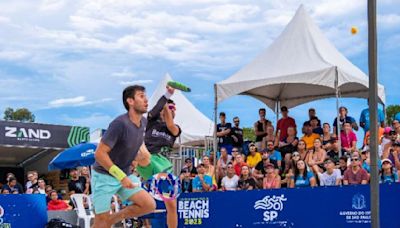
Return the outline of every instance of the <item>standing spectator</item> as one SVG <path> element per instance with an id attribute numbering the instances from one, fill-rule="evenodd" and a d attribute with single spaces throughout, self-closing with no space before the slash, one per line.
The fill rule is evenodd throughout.
<path id="1" fill-rule="evenodd" d="M 226 177 L 227 171 L 227 165 L 231 160 L 232 159 L 231 155 L 229 155 L 227 154 L 227 150 L 223 147 L 221 147 L 220 152 L 221 152 L 221 156 L 217 163 L 218 175 L 218 180 L 221 180 L 225 175 Z"/>
<path id="2" fill-rule="evenodd" d="M 348 114 L 348 112 L 347 108 L 342 106 L 342 107 L 339 108 L 339 123 L 342 130 L 344 127 L 344 123 L 350 123 L 351 127 L 355 130 L 357 131 L 358 130 L 358 126 L 354 118 L 350 116 L 346 115 Z M 334 135 L 337 135 L 337 116 L 334 120 L 333 125 L 334 129 L 333 130 Z"/>
<path id="3" fill-rule="evenodd" d="M 252 176 L 251 177 L 250 168 L 246 165 L 245 165 L 241 167 L 241 174 L 240 178 L 238 182 L 238 190 L 251 190 L 256 189 L 256 182 Z"/>
<path id="4" fill-rule="evenodd" d="M 288 116 L 288 109 L 286 106 L 282 106 L 281 109 L 282 118 L 278 120 L 276 129 L 277 133 L 278 134 L 276 134 L 279 140 L 279 141 L 283 141 L 287 136 L 288 135 L 287 130 L 290 127 L 294 127 L 292 128 L 296 129 L 296 125 L 295 120 L 291 117 Z"/>
<path id="5" fill-rule="evenodd" d="M 349 185 L 368 184 L 369 179 L 367 171 L 365 171 L 362 167 L 361 169 L 360 161 L 360 157 L 355 153 L 353 153 L 351 159 L 351 164 L 348 169 L 344 172 L 343 183 L 345 185 Z"/>
<path id="6" fill-rule="evenodd" d="M 264 178 L 263 179 L 263 189 L 277 189 L 281 188 L 281 179 L 279 175 L 275 172 L 273 164 L 269 163 L 264 166 L 265 171 L 266 169 L 266 174 Z"/>
<path id="7" fill-rule="evenodd" d="M 261 150 L 262 148 L 262 142 L 264 137 L 267 136 L 267 130 L 266 130 L 268 125 L 272 125 L 272 123 L 268 120 L 266 118 L 266 112 L 265 108 L 260 108 L 259 111 L 259 117 L 260 119 L 254 123 L 254 129 L 256 137 L 255 143 L 258 149 Z"/>
<path id="8" fill-rule="evenodd" d="M 11 176 L 11 177 L 8 178 L 8 180 L 7 184 L 2 186 L 2 189 L 7 189 L 9 193 L 14 192 L 12 191 L 16 191 L 19 193 L 17 194 L 22 194 L 23 192 L 22 190 L 18 188 L 17 183 L 17 182 L 16 178 Z"/>
<path id="9" fill-rule="evenodd" d="M 231 154 L 232 147 L 232 143 L 231 130 L 232 126 L 231 123 L 227 123 L 226 120 L 226 115 L 224 112 L 220 112 L 219 117 L 221 122 L 218 124 L 217 125 L 217 130 L 218 144 L 219 148 L 224 147 L 226 148 L 229 154 Z"/>
<path id="10" fill-rule="evenodd" d="M 189 169 L 187 168 L 183 168 L 181 171 L 181 188 L 182 192 L 187 193 L 192 192 L 192 182 L 191 173 Z M 197 171 L 196 172 L 197 174 Z"/>
<path id="11" fill-rule="evenodd" d="M 344 174 L 348 167 L 347 164 L 347 160 L 348 160 L 346 156 L 343 156 L 339 158 L 339 169 L 343 178 Z"/>
<path id="12" fill-rule="evenodd" d="M 298 187 L 310 187 L 308 186 L 315 187 L 316 185 L 316 180 L 312 172 L 309 172 L 307 169 L 305 161 L 301 160 L 298 160 L 296 164 L 296 166 L 294 170 L 294 174 L 291 179 L 290 186 L 291 188 Z"/>
<path id="13" fill-rule="evenodd" d="M 324 173 L 318 172 L 318 177 L 320 182 L 320 186 L 331 186 L 340 185 L 341 183 L 341 175 L 340 170 L 335 168 L 335 161 L 331 158 L 326 158 L 324 164 L 326 170 Z"/>
<path id="14" fill-rule="evenodd" d="M 357 138 L 355 133 L 352 131 L 351 124 L 347 122 L 345 122 L 344 125 L 344 131 L 342 131 L 340 135 L 341 139 L 341 142 L 342 150 L 348 154 L 352 154 L 350 153 L 356 151 Z"/>
<path id="15" fill-rule="evenodd" d="M 364 135 L 369 131 L 370 127 L 370 119 L 369 108 L 365 108 L 367 109 L 362 110 L 359 121 L 360 127 L 363 128 L 364 132 Z M 381 127 L 383 128 L 385 124 L 385 119 L 384 114 L 382 110 L 378 108 L 377 112 L 378 116 L 377 120 Z"/>
<path id="16" fill-rule="evenodd" d="M 196 176 L 197 174 L 197 170 L 193 165 L 192 158 L 186 158 L 185 161 L 185 166 L 184 164 L 183 169 L 188 169 L 192 178 Z"/>
<path id="17" fill-rule="evenodd" d="M 41 193 L 39 194 L 46 194 L 46 184 L 44 180 L 45 179 L 40 178 L 39 180 L 38 178 L 38 186 L 37 190 Z"/>
<path id="18" fill-rule="evenodd" d="M 380 175 L 381 181 L 380 179 L 380 183 L 392 183 L 399 182 L 398 174 L 395 169 L 394 170 L 392 164 L 391 160 L 387 159 L 383 159 L 382 162 L 382 167 Z"/>
<path id="19" fill-rule="evenodd" d="M 199 164 L 197 168 L 198 175 L 194 178 L 192 182 L 192 186 L 193 192 L 203 192 L 210 191 L 212 188 L 213 183 L 212 182 L 212 177 L 206 174 L 205 171 L 205 165 L 203 164 Z"/>
<path id="20" fill-rule="evenodd" d="M 246 162 L 250 169 L 252 169 L 262 160 L 261 155 L 258 151 L 257 153 L 257 148 L 255 144 L 254 143 L 250 143 L 249 146 L 249 150 L 250 152 L 248 156 L 247 157 Z"/>
<path id="21" fill-rule="evenodd" d="M 324 162 L 326 158 L 326 152 L 322 147 L 322 143 L 320 139 L 315 139 L 314 144 L 314 148 L 312 153 L 309 157 L 308 164 L 313 170 L 315 173 L 322 172 L 323 169 L 324 171 Z"/>
<path id="22" fill-rule="evenodd" d="M 334 163 L 337 164 L 339 163 L 339 152 L 338 141 L 334 138 L 333 137 L 330 143 L 331 147 L 330 145 L 330 149 L 327 153 L 327 156 L 332 159 L 333 159 Z"/>
<path id="23" fill-rule="evenodd" d="M 227 168 L 227 175 L 224 177 L 223 177 L 221 182 L 222 190 L 227 191 L 233 191 L 237 190 L 237 189 L 239 178 L 236 174 L 232 163 L 228 163 Z"/>
<path id="24" fill-rule="evenodd" d="M 231 135 L 233 142 L 233 147 L 240 148 L 240 150 L 242 150 L 243 144 L 243 129 L 239 127 L 240 121 L 238 117 L 234 117 L 233 119 L 234 125 L 231 130 Z"/>
<path id="25" fill-rule="evenodd" d="M 74 193 L 79 193 L 88 194 L 89 190 L 89 184 L 86 179 L 85 177 L 81 176 L 80 177 L 76 168 L 71 168 L 69 174 L 70 172 L 70 178 L 71 178 L 68 183 L 69 195 L 76 194 Z"/>
<path id="26" fill-rule="evenodd" d="M 318 126 L 318 121 L 320 120 L 316 117 L 311 117 L 310 121 L 311 129 L 312 127 L 312 132 L 317 134 L 319 135 L 323 135 L 323 130 L 319 124 Z"/>
<path id="27" fill-rule="evenodd" d="M 50 200 L 51 199 L 48 203 L 47 207 L 49 211 L 53 211 L 58 210 L 58 211 L 63 210 L 68 210 L 69 208 L 69 206 L 63 200 L 59 199 L 58 200 L 58 196 L 57 191 L 53 190 L 49 193 Z"/>
<path id="28" fill-rule="evenodd" d="M 235 159 L 236 164 L 234 166 L 235 171 L 236 175 L 240 176 L 241 172 L 242 166 L 246 165 L 247 167 L 247 165 L 244 161 L 243 156 L 242 154 L 238 154 Z"/>
<path id="29" fill-rule="evenodd" d="M 268 141 L 267 143 L 267 147 L 266 151 L 268 154 L 270 162 L 277 166 L 279 170 L 281 169 L 282 165 L 282 157 L 280 152 L 276 150 L 275 150 L 274 146 L 274 142 L 272 141 Z"/>
<path id="30" fill-rule="evenodd" d="M 400 122 L 400 113 L 399 111 L 396 115 L 395 113 L 394 120 L 396 120 Z"/>
<path id="31" fill-rule="evenodd" d="M 309 108 L 308 112 L 309 116 L 309 120 L 310 122 L 312 118 L 316 117 L 318 121 L 318 122 L 317 126 L 321 126 L 321 122 L 316 115 L 316 112 L 314 108 Z"/>
<path id="32" fill-rule="evenodd" d="M 310 122 L 305 122 L 303 126 L 305 131 L 304 135 L 301 139 L 306 143 L 306 149 L 309 150 L 313 148 L 315 139 L 320 138 L 320 135 L 312 132 L 312 128 Z"/>

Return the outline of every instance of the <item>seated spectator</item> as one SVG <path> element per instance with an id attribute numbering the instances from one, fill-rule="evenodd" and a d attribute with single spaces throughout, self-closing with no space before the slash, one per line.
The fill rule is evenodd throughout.
<path id="1" fill-rule="evenodd" d="M 26 193 L 31 194 L 29 193 L 33 193 L 33 189 L 38 187 L 38 172 L 36 171 L 29 171 L 27 174 L 28 183 L 27 181 L 26 186 Z"/>
<path id="2" fill-rule="evenodd" d="M 343 183 L 345 185 L 353 185 L 364 184 L 368 184 L 369 178 L 367 171 L 364 170 L 361 166 L 360 161 L 360 157 L 354 153 L 351 157 L 351 164 L 348 169 L 344 172 Z"/>
<path id="3" fill-rule="evenodd" d="M 281 152 L 281 154 L 284 159 L 285 163 L 289 162 L 291 157 L 291 152 L 292 154 L 295 150 L 296 151 L 299 140 L 297 136 L 296 137 L 296 132 L 295 128 L 291 127 L 288 127 L 287 130 L 287 137 L 283 139 L 283 140 L 279 142 L 278 148 L 277 150 Z"/>
<path id="4" fill-rule="evenodd" d="M 332 138 L 332 139 L 330 143 L 330 149 L 327 153 L 327 157 L 332 158 L 334 160 L 335 164 L 338 164 L 339 162 L 339 148 L 338 144 L 339 145 L 337 140 L 335 139 L 337 138 Z"/>
<path id="5" fill-rule="evenodd" d="M 344 174 L 347 169 L 348 168 L 347 163 L 348 158 L 345 156 L 343 156 L 339 158 L 339 165 L 338 167 L 341 173 L 342 177 L 342 180 L 344 175 Z"/>
<path id="6" fill-rule="evenodd" d="M 212 177 L 206 174 L 205 165 L 203 164 L 199 164 L 197 168 L 198 175 L 193 179 L 192 184 L 192 188 L 193 192 L 204 192 L 211 191 L 213 183 L 212 178 Z"/>
<path id="7" fill-rule="evenodd" d="M 276 150 L 275 150 L 274 146 L 274 142 L 272 141 L 267 141 L 267 147 L 265 152 L 267 152 L 269 157 L 270 162 L 274 164 L 278 167 L 279 170 L 281 170 L 282 166 L 282 157 L 280 152 Z"/>
<path id="8" fill-rule="evenodd" d="M 210 157 L 205 155 L 206 156 L 203 156 L 202 160 L 202 164 L 204 164 L 205 174 L 210 175 L 208 176 L 214 177 L 215 173 L 215 169 L 213 165 L 210 162 Z"/>
<path id="9" fill-rule="evenodd" d="M 23 194 L 24 192 L 24 190 L 22 186 L 18 181 L 18 179 L 15 185 L 16 190 L 18 193 L 19 194 Z M 12 177 L 16 179 L 15 175 L 12 173 L 7 173 L 6 177 L 6 181 L 9 182 L 9 179 Z"/>
<path id="10" fill-rule="evenodd" d="M 319 124 L 318 126 L 318 121 L 320 120 L 316 117 L 311 117 L 310 121 L 311 129 L 312 127 L 312 132 L 317 134 L 319 135 L 323 135 L 323 130 Z"/>
<path id="11" fill-rule="evenodd" d="M 312 172 L 308 171 L 306 165 L 305 161 L 301 160 L 298 160 L 295 167 L 294 171 L 294 175 L 291 178 L 290 186 L 291 188 L 298 187 L 310 187 L 308 186 L 315 187 L 316 185 L 316 180 Z"/>
<path id="12" fill-rule="evenodd" d="M 361 152 L 361 156 L 362 168 L 366 170 L 369 174 L 370 172 L 370 152 L 369 150 L 365 150 Z M 379 158 L 378 160 L 378 169 L 380 170 L 382 166 L 381 160 Z"/>
<path id="13" fill-rule="evenodd" d="M 182 169 L 186 169 L 185 168 L 189 170 L 191 177 L 194 178 L 197 174 L 197 170 L 193 165 L 192 158 L 186 158 L 185 161 L 185 163 Z"/>
<path id="14" fill-rule="evenodd" d="M 282 106 L 281 109 L 282 118 L 278 120 L 276 129 L 277 133 L 276 136 L 278 140 L 278 142 L 282 141 L 287 138 L 288 134 L 287 130 L 288 130 L 289 127 L 296 129 L 296 125 L 295 121 L 292 117 L 288 116 L 288 109 L 286 106 Z"/>
<path id="15" fill-rule="evenodd" d="M 192 192 L 192 182 L 191 173 L 189 169 L 187 168 L 183 168 L 181 171 L 181 189 L 183 193 L 188 193 Z M 197 171 L 196 172 L 197 174 Z"/>
<path id="16" fill-rule="evenodd" d="M 39 194 L 46 194 L 46 184 L 44 180 L 45 179 L 40 178 L 39 180 L 38 178 L 38 186 L 37 190 L 41 193 Z"/>
<path id="17" fill-rule="evenodd" d="M 9 188 L 4 188 L 4 184 L 3 187 L 1 190 L 1 194 L 10 194 L 10 192 Z"/>
<path id="18" fill-rule="evenodd" d="M 74 193 L 79 193 L 88 194 L 89 190 L 89 184 L 86 179 L 85 177 L 81 176 L 80 177 L 76 168 L 72 168 L 69 173 L 70 175 L 70 179 L 68 183 L 69 195 L 76 194 Z"/>
<path id="19" fill-rule="evenodd" d="M 319 138 L 314 140 L 314 148 L 312 154 L 310 154 L 308 162 L 309 167 L 310 167 L 313 169 L 314 173 L 323 172 L 324 168 L 324 162 L 326 158 L 326 152 L 322 147 L 322 143 L 320 139 Z"/>
<path id="20" fill-rule="evenodd" d="M 7 184 L 3 185 L 2 188 L 3 189 L 7 189 L 9 193 L 14 192 L 12 191 L 16 191 L 19 193 L 17 194 L 22 194 L 23 192 L 22 190 L 18 188 L 17 183 L 17 181 L 15 177 L 11 176 L 8 179 L 8 180 Z"/>
<path id="21" fill-rule="evenodd" d="M 341 175 L 340 170 L 335 168 L 335 161 L 331 158 L 326 158 L 324 164 L 326 170 L 324 173 L 318 172 L 318 177 L 320 182 L 320 186 L 331 186 L 340 185 L 341 183 Z"/>
<path id="22" fill-rule="evenodd" d="M 305 131 L 304 136 L 300 139 L 303 140 L 306 144 L 306 149 L 309 150 L 313 148 L 315 139 L 320 138 L 320 135 L 317 134 L 312 132 L 312 128 L 310 123 L 309 122 L 305 122 L 303 126 Z"/>
<path id="23" fill-rule="evenodd" d="M 239 178 L 236 174 L 232 163 L 228 163 L 227 168 L 227 173 L 225 177 L 223 177 L 221 182 L 222 190 L 227 191 L 233 191 L 237 190 L 237 189 Z"/>
<path id="24" fill-rule="evenodd" d="M 347 108 L 342 106 L 342 107 L 339 108 L 339 123 L 341 127 L 340 129 L 343 129 L 344 127 L 344 123 L 349 123 L 351 127 L 352 128 L 357 131 L 358 130 L 358 126 L 354 118 L 350 116 L 346 115 L 348 114 L 348 112 Z M 337 131 L 337 116 L 334 120 L 333 125 L 333 133 L 335 137 L 338 134 Z"/>
<path id="25" fill-rule="evenodd" d="M 350 122 L 349 124 L 348 122 L 344 123 L 344 129 L 341 133 L 340 135 L 342 151 L 346 153 L 346 154 L 350 154 L 355 151 L 356 151 L 357 139 L 356 134 L 352 131 Z"/>
<path id="26" fill-rule="evenodd" d="M 383 159 L 382 162 L 382 167 L 380 175 L 380 183 L 392 183 L 399 182 L 398 174 L 396 170 L 393 167 L 392 161 L 388 159 Z"/>
<path id="27" fill-rule="evenodd" d="M 235 162 L 237 163 L 234 166 L 235 171 L 236 175 L 240 176 L 241 174 L 241 172 L 242 166 L 246 165 L 247 167 L 247 165 L 243 160 L 243 156 L 242 154 L 238 154 L 236 157 Z"/>
<path id="28" fill-rule="evenodd" d="M 392 125 L 392 129 L 396 132 L 397 138 L 396 142 L 397 141 L 400 142 L 400 124 L 399 120 L 395 120 L 397 119 L 393 120 Z"/>
<path id="29" fill-rule="evenodd" d="M 306 142 L 303 140 L 299 140 L 299 142 L 297 148 L 297 152 L 299 153 L 300 159 L 306 161 L 308 160 L 309 152 L 306 148 Z"/>
<path id="30" fill-rule="evenodd" d="M 378 143 L 380 144 L 382 143 L 382 139 L 384 135 L 385 129 L 386 128 L 379 127 L 378 130 Z M 363 146 L 368 145 L 369 145 L 369 143 L 370 131 L 367 131 L 364 138 L 363 145 Z"/>
<path id="31" fill-rule="evenodd" d="M 258 152 L 257 151 L 256 145 L 254 143 L 250 143 L 249 146 L 249 150 L 250 152 L 248 156 L 247 157 L 246 162 L 250 169 L 252 169 L 262 160 L 261 158 L 261 154 Z"/>
<path id="32" fill-rule="evenodd" d="M 227 150 L 223 147 L 221 147 L 220 152 L 221 152 L 221 156 L 217 163 L 218 175 L 218 180 L 221 180 L 225 175 L 226 177 L 227 165 L 232 159 L 232 156 L 230 155 L 228 155 Z"/>
<path id="33" fill-rule="evenodd" d="M 264 167 L 266 174 L 264 178 L 263 179 L 263 189 L 277 189 L 281 188 L 281 180 L 280 176 L 276 173 L 274 169 L 274 165 L 270 163 L 269 163 L 264 166 Z"/>
<path id="34" fill-rule="evenodd" d="M 241 173 L 240 178 L 238 182 L 238 190 L 251 190 L 256 189 L 256 183 L 255 179 L 251 176 L 250 169 L 247 165 L 245 165 L 241 167 Z"/>
<path id="35" fill-rule="evenodd" d="M 328 151 L 331 150 L 331 144 L 333 139 L 335 139 L 336 138 L 332 136 L 330 127 L 329 123 L 324 123 L 323 126 L 323 133 L 321 138 L 322 140 L 323 148 Z"/>
<path id="36" fill-rule="evenodd" d="M 236 147 L 233 147 L 232 152 L 232 156 L 231 154 L 232 158 L 231 161 L 233 164 L 234 166 L 236 163 L 236 157 L 239 153 L 240 155 L 240 149 Z"/>
<path id="37" fill-rule="evenodd" d="M 262 188 L 263 180 L 266 174 L 266 170 L 265 167 L 267 164 L 271 164 L 269 158 L 269 156 L 267 152 L 263 152 L 262 157 L 262 161 L 259 162 L 254 169 L 252 173 L 253 178 L 256 180 L 256 183 L 259 188 Z M 274 168 L 278 169 L 278 166 L 273 164 Z"/>
<path id="38" fill-rule="evenodd" d="M 68 210 L 69 208 L 68 204 L 66 203 L 62 200 L 58 199 L 58 195 L 57 191 L 53 190 L 52 190 L 49 195 L 49 196 L 51 200 L 48 202 L 47 207 L 49 211 L 62 210 Z"/>
<path id="39" fill-rule="evenodd" d="M 274 127 L 272 125 L 268 125 L 267 128 L 267 134 L 263 139 L 261 146 L 261 151 L 266 149 L 266 144 L 269 140 L 270 141 L 274 142 L 274 146 L 277 146 L 279 142 L 277 137 L 275 135 L 274 131 Z"/>

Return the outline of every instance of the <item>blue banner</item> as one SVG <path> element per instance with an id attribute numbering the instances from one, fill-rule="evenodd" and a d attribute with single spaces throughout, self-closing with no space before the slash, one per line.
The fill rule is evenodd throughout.
<path id="1" fill-rule="evenodd" d="M 369 185 L 361 185 L 357 186 L 327 187 L 269 190 L 261 190 L 226 192 L 196 193 L 181 194 L 178 201 L 179 227 L 260 227 L 268 225 L 268 227 L 322 227 L 326 228 L 349 227 L 370 227 L 370 202 Z M 400 220 L 397 219 L 398 213 L 396 205 L 400 205 L 400 184 L 384 185 L 380 186 L 380 201 L 381 227 L 400 227 Z"/>
<path id="2" fill-rule="evenodd" d="M 47 220 L 47 207 L 46 202 L 45 195 L 41 194 L 0 194 L 0 228 L 23 228 L 27 227 L 32 228 L 42 228 L 46 226 Z"/>

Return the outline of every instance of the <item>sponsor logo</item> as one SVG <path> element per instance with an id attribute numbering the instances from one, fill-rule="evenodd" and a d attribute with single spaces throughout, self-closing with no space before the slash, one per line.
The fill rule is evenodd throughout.
<path id="1" fill-rule="evenodd" d="M 348 224 L 369 224 L 371 221 L 371 211 L 367 209 L 367 205 L 365 196 L 362 194 L 358 193 L 352 196 L 351 202 L 352 210 L 344 211 L 339 211 L 339 215 L 343 217 Z"/>
<path id="2" fill-rule="evenodd" d="M 366 203 L 365 196 L 361 194 L 357 194 L 353 196 L 352 201 L 352 208 L 357 210 L 361 210 L 366 208 Z"/>
<path id="3" fill-rule="evenodd" d="M 49 130 L 40 129 L 22 128 L 15 127 L 5 126 L 5 137 L 14 138 L 21 141 L 36 141 L 38 142 L 43 139 L 49 139 L 51 138 L 51 134 Z"/>
<path id="4" fill-rule="evenodd" d="M 179 218 L 185 219 L 184 220 L 184 225 L 202 225 L 204 221 L 202 220 L 204 219 L 208 219 L 210 215 L 209 210 L 209 199 L 205 197 L 206 198 L 181 198 L 178 202 L 178 210 Z"/>
<path id="5" fill-rule="evenodd" d="M 94 149 L 89 149 L 86 151 L 81 153 L 81 157 L 83 158 L 93 154 L 95 153 Z"/>
<path id="6" fill-rule="evenodd" d="M 283 193 L 282 195 L 278 196 L 266 196 L 261 200 L 256 201 L 254 207 L 254 209 L 259 210 L 257 209 L 266 210 L 263 214 L 263 220 L 268 223 L 275 221 L 278 217 L 279 216 L 279 212 L 283 210 L 284 208 L 284 202 L 287 201 L 287 197 L 286 199 Z"/>

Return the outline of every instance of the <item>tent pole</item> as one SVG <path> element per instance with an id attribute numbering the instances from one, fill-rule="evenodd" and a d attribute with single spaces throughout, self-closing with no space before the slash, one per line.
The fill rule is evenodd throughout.
<path id="1" fill-rule="evenodd" d="M 387 118 L 386 105 L 384 104 L 382 104 L 384 115 L 384 122 L 385 126 L 387 124 L 388 116 Z"/>
<path id="2" fill-rule="evenodd" d="M 217 156 L 216 156 L 218 148 L 217 141 L 217 111 L 218 107 L 217 90 L 217 86 L 218 85 L 214 84 L 214 120 L 214 135 L 213 152 L 213 161 L 214 167 L 216 167 L 217 161 Z M 218 169 L 215 169 L 216 175 L 217 176 Z"/>
<path id="3" fill-rule="evenodd" d="M 376 0 L 368 0 L 368 47 L 369 81 L 369 100 L 370 126 L 370 160 L 371 171 L 370 184 L 370 197 L 371 219 L 371 228 L 380 228 L 380 219 L 379 186 L 378 159 L 378 139 L 377 134 L 378 130 L 377 119 L 377 107 L 378 101 L 377 97 L 378 93 L 377 68 L 377 38 L 376 15 Z"/>
<path id="4" fill-rule="evenodd" d="M 280 104 L 280 103 L 277 99 L 276 104 L 276 125 L 278 123 L 279 117 L 279 110 L 280 106 L 279 108 Z"/>
<path id="5" fill-rule="evenodd" d="M 337 120 L 337 125 L 336 127 L 337 131 L 335 132 L 337 137 L 338 142 L 339 156 L 340 157 L 344 156 L 343 155 L 341 145 L 341 140 L 340 136 L 341 128 L 340 123 L 339 106 L 339 96 L 338 79 L 338 70 L 336 66 L 335 69 L 335 82 L 336 98 L 336 102 Z"/>

